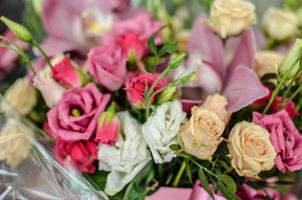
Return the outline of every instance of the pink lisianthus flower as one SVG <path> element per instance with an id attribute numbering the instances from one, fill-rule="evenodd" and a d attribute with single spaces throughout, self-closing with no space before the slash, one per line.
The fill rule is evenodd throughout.
<path id="1" fill-rule="evenodd" d="M 275 159 L 275 163 L 277 167 L 281 172 L 285 172 L 286 170 L 293 171 L 302 170 L 302 136 L 297 129 L 291 119 L 289 115 L 285 109 L 284 109 L 276 113 L 268 115 L 263 115 L 254 111 L 253 116 L 253 121 L 257 124 L 267 129 L 270 133 L 270 139 L 274 147 L 277 154 Z"/>
<path id="2" fill-rule="evenodd" d="M 0 79 L 4 78 L 6 74 L 12 70 L 13 70 L 15 62 L 16 62 L 19 56 L 16 52 L 10 49 L 4 48 L 5 47 L 0 47 Z M 10 30 L 6 30 L 4 34 L 4 36 L 10 40 L 14 41 L 17 45 L 23 49 L 26 49 L 28 46 L 28 44 L 21 41 L 16 38 L 14 34 Z M 8 42 L 4 41 L 5 40 L 0 40 L 0 44 L 8 45 L 9 46 Z"/>
<path id="3" fill-rule="evenodd" d="M 81 140 L 73 142 L 68 142 L 61 139 L 57 139 L 54 150 L 56 160 L 61 164 L 64 166 L 70 164 L 85 173 L 93 173 L 97 169 L 96 168 L 93 162 L 97 160 L 97 144 L 91 141 L 85 141 Z"/>
<path id="4" fill-rule="evenodd" d="M 88 55 L 88 61 L 87 59 L 88 64 L 89 72 L 92 76 L 94 76 L 97 82 L 101 85 L 112 91 L 116 91 L 123 85 L 126 78 L 126 72 L 127 74 L 126 65 L 126 57 L 122 49 L 116 45 L 111 45 L 107 44 L 109 45 L 104 45 L 91 49 Z"/>
<path id="5" fill-rule="evenodd" d="M 283 99 L 282 97 L 276 97 L 276 98 L 273 104 L 272 103 L 271 111 L 274 113 L 278 112 L 280 109 L 284 108 L 286 110 L 290 117 L 292 117 L 292 118 L 297 116 L 300 114 L 296 111 L 296 107 L 294 102 L 287 98 L 286 97 L 283 101 Z M 281 105 L 281 101 L 282 102 L 283 102 L 282 104 L 285 104 L 283 105 Z"/>
<path id="6" fill-rule="evenodd" d="M 99 143 L 107 144 L 112 145 L 116 140 L 120 127 L 120 123 L 118 119 L 115 115 L 114 113 L 107 111 L 105 112 L 103 112 L 98 119 L 98 123 L 95 141 Z"/>
<path id="7" fill-rule="evenodd" d="M 159 74 L 141 74 L 139 75 L 128 79 L 125 85 L 125 89 L 127 94 L 127 97 L 129 101 L 132 105 L 136 107 L 141 108 L 145 105 L 143 105 L 145 99 L 144 95 L 146 87 L 146 83 L 149 89 L 159 76 Z M 168 78 L 164 77 L 157 85 L 152 93 L 164 87 L 169 83 Z"/>
<path id="8" fill-rule="evenodd" d="M 53 66 L 52 71 L 52 75 L 54 79 L 65 86 L 70 87 L 77 87 L 81 86 L 81 81 L 80 77 L 75 68 L 72 64 L 70 59 L 68 57 L 64 56 L 62 60 L 60 62 Z"/>
<path id="9" fill-rule="evenodd" d="M 128 55 L 128 57 L 131 61 L 134 53 L 135 59 L 141 59 L 145 53 L 147 49 L 147 40 L 143 39 L 140 39 L 139 35 L 136 33 L 129 33 L 127 34 L 118 38 L 117 39 L 117 44 L 119 44 L 123 49 L 126 55 Z"/>
<path id="10" fill-rule="evenodd" d="M 64 93 L 60 101 L 49 111 L 47 115 L 50 129 L 57 135 L 64 140 L 69 141 L 85 140 L 89 140 L 96 129 L 97 121 L 98 116 L 104 111 L 107 104 L 109 102 L 110 96 L 109 94 L 102 94 L 94 84 L 91 83 L 82 88 L 74 88 L 69 90 Z"/>

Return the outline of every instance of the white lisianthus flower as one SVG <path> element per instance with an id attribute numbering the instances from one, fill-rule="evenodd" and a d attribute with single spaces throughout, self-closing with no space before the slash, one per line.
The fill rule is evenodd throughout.
<path id="1" fill-rule="evenodd" d="M 144 168 L 151 158 L 151 157 L 147 149 L 147 145 L 142 137 L 141 128 L 135 119 L 130 116 L 128 112 L 121 112 L 117 114 L 121 124 L 121 130 L 118 137 L 116 143 L 112 146 L 105 144 L 101 144 L 98 151 L 99 170 L 111 171 L 110 172 L 107 177 L 105 189 L 105 193 L 109 195 L 114 195 L 122 190 L 128 183 L 132 181 L 137 174 Z"/>
<path id="2" fill-rule="evenodd" d="M 173 101 L 165 103 L 161 105 L 156 109 L 156 113 L 148 118 L 148 119 L 142 127 L 143 136 L 148 145 L 150 149 L 155 163 L 159 163 L 170 162 L 177 154 L 169 147 L 173 144 L 177 144 L 177 134 L 184 119 L 185 119 L 186 115 L 182 110 L 182 106 L 180 102 L 176 100 Z"/>
<path id="3" fill-rule="evenodd" d="M 31 112 L 32 108 L 33 109 L 37 102 L 36 91 L 34 87 L 32 85 L 27 78 L 21 78 L 17 80 L 16 80 L 14 84 L 6 91 L 4 95 L 7 102 L 22 115 L 26 115 Z"/>
<path id="4" fill-rule="evenodd" d="M 45 69 L 40 70 L 36 76 L 34 77 L 33 84 L 41 93 L 46 103 L 50 108 L 56 104 L 61 98 L 65 90 L 66 89 L 52 78 L 51 69 L 48 67 L 43 68 Z"/>

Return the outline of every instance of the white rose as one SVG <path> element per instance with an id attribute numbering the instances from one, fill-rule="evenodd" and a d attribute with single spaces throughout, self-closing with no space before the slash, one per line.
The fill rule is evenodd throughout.
<path id="1" fill-rule="evenodd" d="M 295 36 L 298 30 L 298 19 L 296 15 L 290 11 L 285 10 L 278 8 L 271 7 L 268 10 L 265 14 L 263 20 L 263 26 L 266 33 L 271 37 L 276 40 L 282 40 Z"/>
<path id="2" fill-rule="evenodd" d="M 247 28 L 256 22 L 255 10 L 255 6 L 251 2 L 240 0 L 214 0 L 214 1 L 211 7 L 210 16 L 207 23 L 211 28 L 223 38 L 225 38 L 228 36 L 237 35 L 244 31 Z"/>
<path id="3" fill-rule="evenodd" d="M 53 79 L 52 76 L 51 69 L 48 67 L 43 68 L 45 69 L 40 70 L 36 76 L 35 76 L 33 81 L 34 81 L 33 85 L 40 91 L 47 105 L 50 107 L 54 106 L 61 98 L 65 90 L 65 88 Z"/>
<path id="4" fill-rule="evenodd" d="M 27 158 L 30 152 L 31 144 L 31 142 L 33 138 L 33 132 L 19 122 L 17 122 L 11 119 L 9 119 L 0 131 L 0 160 L 5 160 L 5 162 L 9 165 L 13 167 L 15 167 L 22 161 Z"/>
<path id="5" fill-rule="evenodd" d="M 176 137 L 182 123 L 186 116 L 186 115 L 182 110 L 182 106 L 180 102 L 176 100 L 173 101 L 165 103 L 161 105 L 156 109 L 156 113 L 148 118 L 148 119 L 142 127 L 143 136 L 148 145 L 150 149 L 155 163 L 159 163 L 170 162 L 176 155 L 174 151 L 169 148 L 173 144 L 177 144 L 177 140 Z"/>
<path id="6" fill-rule="evenodd" d="M 263 51 L 256 53 L 253 64 L 253 69 L 259 77 L 261 77 L 266 74 L 269 73 L 273 73 L 277 74 L 278 72 L 279 67 L 284 57 L 283 55 L 277 52 L 271 51 Z"/>
<path id="7" fill-rule="evenodd" d="M 128 183 L 132 181 L 135 176 L 144 168 L 151 158 L 150 154 L 147 149 L 147 145 L 142 137 L 141 128 L 135 119 L 130 116 L 128 112 L 121 112 L 117 114 L 121 124 L 121 132 L 120 132 L 116 143 L 112 146 L 104 144 L 100 145 L 98 153 L 99 166 L 99 170 L 111 171 L 110 172 L 107 177 L 105 189 L 105 193 L 109 195 L 114 195 L 123 189 Z"/>
<path id="8" fill-rule="evenodd" d="M 16 80 L 14 84 L 5 92 L 4 96 L 7 102 L 21 114 L 24 115 L 28 114 L 34 107 L 36 105 L 37 101 L 36 91 L 27 78 L 21 78 L 17 80 Z"/>

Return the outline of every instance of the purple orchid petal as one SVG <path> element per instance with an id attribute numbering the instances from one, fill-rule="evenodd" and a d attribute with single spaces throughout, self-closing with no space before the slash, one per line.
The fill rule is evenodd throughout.
<path id="1" fill-rule="evenodd" d="M 211 65 L 216 72 L 220 76 L 222 80 L 225 74 L 224 61 L 224 54 L 223 45 L 221 39 L 209 28 L 205 25 L 205 18 L 203 17 L 199 17 L 194 24 L 192 30 L 192 32 L 189 38 L 189 42 L 188 47 L 190 54 L 194 53 L 198 53 L 202 55 L 204 61 L 211 64 Z"/>
<path id="2" fill-rule="evenodd" d="M 252 29 L 247 29 L 242 35 L 240 38 L 230 38 L 227 45 L 230 47 L 228 48 L 234 49 L 233 55 L 229 55 L 228 57 L 231 58 L 230 64 L 228 65 L 228 69 L 232 71 L 236 66 L 243 65 L 249 67 L 251 67 L 254 59 L 254 57 L 256 50 L 256 44 L 254 34 Z"/>
<path id="3" fill-rule="evenodd" d="M 235 112 L 261 98 L 267 95 L 268 94 L 268 90 L 263 86 L 255 73 L 249 68 L 245 66 L 237 66 L 232 72 L 232 73 L 229 78 L 226 86 L 223 92 L 223 94 L 227 97 L 228 101 L 228 110 L 231 112 Z"/>

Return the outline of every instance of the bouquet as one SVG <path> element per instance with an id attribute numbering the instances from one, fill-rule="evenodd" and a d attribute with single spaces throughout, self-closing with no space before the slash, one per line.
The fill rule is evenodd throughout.
<path id="1" fill-rule="evenodd" d="M 94 198 L 134 200 L 177 199 L 191 200 L 208 199 L 234 200 L 241 199 L 297 199 L 299 194 L 294 191 L 294 183 L 298 181 L 302 167 L 301 102 L 302 89 L 301 80 L 302 40 L 298 38 L 301 22 L 298 2 L 284 0 L 282 8 L 270 7 L 265 13 L 260 27 L 251 27 L 257 22 L 254 4 L 245 0 L 181 1 L 140 1 L 116 0 L 110 1 L 68 0 L 43 0 L 26 3 L 23 26 L 3 16 L 0 19 L 8 28 L 4 35 L 0 37 L 0 65 L 3 78 L 19 61 L 26 70 L 25 76 L 16 80 L 4 93 L 4 98 L 20 115 L 45 131 L 30 131 L 35 128 L 19 128 L 21 122 L 12 123 L 6 119 L 0 131 L 0 159 L 4 167 L 14 169 L 35 155 L 56 169 L 53 174 L 62 174 L 67 180 L 53 182 L 58 188 L 65 187 L 71 196 L 74 188 L 87 191 L 90 187 Z M 70 186 L 76 178 L 81 183 L 74 187 Z M 83 197 L 75 196 L 70 198 L 78 199 Z"/>

